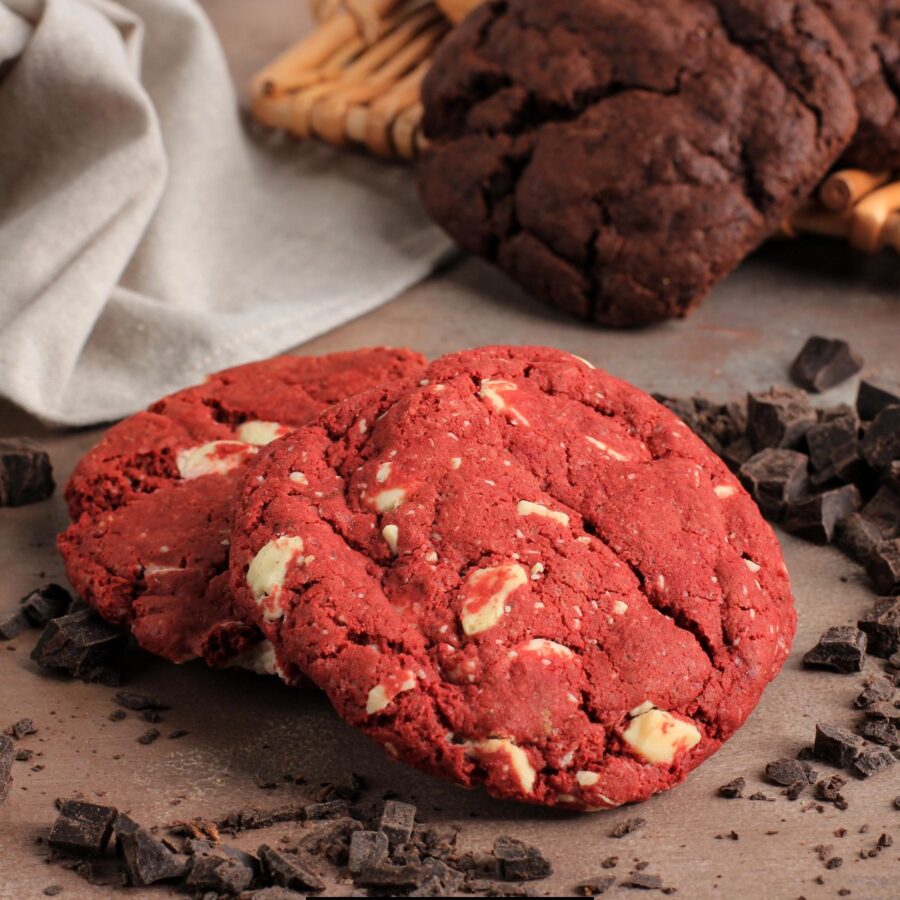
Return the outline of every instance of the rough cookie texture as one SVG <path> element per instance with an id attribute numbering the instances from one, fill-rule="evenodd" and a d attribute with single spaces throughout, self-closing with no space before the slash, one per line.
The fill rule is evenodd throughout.
<path id="1" fill-rule="evenodd" d="M 859 114 L 859 125 L 852 142 L 841 158 L 841 163 L 876 171 L 900 168 L 900 2 L 896 0 L 815 0 L 836 26 L 849 49 L 852 60 L 849 72 Z"/>
<path id="2" fill-rule="evenodd" d="M 426 133 L 431 143 L 418 168 L 420 190 L 426 210 L 462 246 L 495 262 L 532 293 L 554 305 L 594 321 L 622 327 L 684 315 L 806 197 L 848 143 L 857 124 L 853 95 L 845 75 L 846 49 L 826 16 L 808 0 L 553 0 L 542 2 L 489 2 L 472 13 L 441 46 L 423 88 Z"/>
<path id="3" fill-rule="evenodd" d="M 419 381 L 388 387 L 333 407 L 309 425 L 260 453 L 246 472 L 232 540 L 232 587 L 239 604 L 286 658 L 324 689 L 342 716 L 381 743 L 392 756 L 464 785 L 484 784 L 496 796 L 582 809 L 640 800 L 681 780 L 742 724 L 788 654 L 796 620 L 788 580 L 776 538 L 734 476 L 684 424 L 645 394 L 567 354 L 542 348 L 499 348 L 458 353 L 433 363 Z"/>
<path id="4" fill-rule="evenodd" d="M 77 465 L 65 493 L 74 523 L 57 539 L 71 583 L 86 601 L 110 621 L 130 628 L 142 647 L 178 663 L 200 655 L 213 665 L 237 661 L 260 671 L 272 671 L 276 664 L 272 647 L 257 643 L 259 633 L 234 615 L 227 574 L 232 504 L 242 467 L 264 445 L 309 420 L 331 403 L 394 378 L 421 372 L 426 361 L 408 350 L 371 349 L 320 357 L 284 356 L 216 373 L 203 384 L 174 394 L 113 427 Z"/>

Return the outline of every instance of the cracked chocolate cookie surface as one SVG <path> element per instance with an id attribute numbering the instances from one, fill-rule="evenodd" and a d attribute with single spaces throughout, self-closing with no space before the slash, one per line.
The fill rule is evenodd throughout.
<path id="1" fill-rule="evenodd" d="M 484 784 L 495 796 L 581 809 L 638 801 L 679 782 L 742 724 L 788 654 L 796 620 L 788 579 L 775 536 L 737 480 L 686 426 L 645 394 L 568 354 L 549 349 L 500 347 L 455 354 L 434 362 L 418 380 L 361 395 L 327 411 L 314 422 L 260 452 L 246 471 L 232 539 L 232 590 L 244 614 L 257 622 L 285 660 L 325 690 L 340 714 L 402 760 L 466 786 Z"/>
<path id="2" fill-rule="evenodd" d="M 223 371 L 197 386 L 178 392 L 114 426 L 78 464 L 67 487 L 66 497 L 73 523 L 57 540 L 71 582 L 81 596 L 107 619 L 131 629 L 142 647 L 178 663 L 201 655 L 214 665 L 236 661 L 262 671 L 272 671 L 276 661 L 271 647 L 257 644 L 259 632 L 236 616 L 228 586 L 228 560 L 232 507 L 242 467 L 267 443 L 305 423 L 330 404 L 386 381 L 421 371 L 426 363 L 420 355 L 404 350 L 371 349 L 320 357 L 284 356 Z"/>
<path id="3" fill-rule="evenodd" d="M 425 131 L 430 143 L 419 164 L 418 181 L 425 208 L 462 246 L 497 263 L 530 292 L 560 308 L 600 323 L 631 326 L 684 315 L 805 198 L 848 144 L 857 123 L 846 48 L 825 14 L 809 0 L 658 0 L 637 4 L 627 0 L 509 0 L 480 6 L 442 43 L 423 88 Z"/>

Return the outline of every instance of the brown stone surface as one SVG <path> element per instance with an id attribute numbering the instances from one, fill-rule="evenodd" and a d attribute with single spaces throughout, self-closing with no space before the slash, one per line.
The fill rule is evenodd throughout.
<path id="1" fill-rule="evenodd" d="M 884 898 L 894 896 L 900 820 L 891 800 L 897 792 L 896 769 L 863 781 L 848 775 L 846 810 L 803 811 L 807 795 L 792 803 L 764 779 L 765 764 L 811 744 L 817 720 L 850 727 L 861 715 L 851 704 L 862 688 L 862 677 L 801 669 L 800 659 L 828 625 L 853 624 L 874 602 L 861 569 L 836 550 L 781 535 L 801 619 L 792 657 L 745 727 L 683 785 L 638 807 L 591 815 L 562 814 L 488 800 L 388 762 L 376 747 L 340 722 L 319 694 L 288 689 L 271 680 L 236 671 L 212 672 L 197 664 L 175 667 L 160 661 L 142 665 L 128 687 L 168 704 L 162 738 L 145 747 L 135 741 L 149 726 L 135 713 L 112 723 L 115 688 L 54 678 L 41 673 L 27 657 L 37 635 L 31 631 L 0 647 L 0 727 L 29 716 L 39 731 L 18 743 L 44 755 L 14 765 L 14 782 L 0 814 L 0 898 L 36 897 L 50 884 L 60 884 L 69 899 L 167 897 L 165 886 L 122 892 L 88 885 L 73 873 L 47 864 L 36 838 L 46 834 L 56 815 L 54 800 L 81 791 L 88 800 L 116 806 L 146 827 L 196 815 L 216 816 L 242 805 L 280 806 L 307 788 L 260 789 L 256 777 L 302 772 L 311 784 L 362 773 L 376 790 L 392 790 L 419 807 L 422 820 L 463 825 L 465 846 L 482 850 L 504 833 L 540 847 L 554 865 L 554 876 L 536 889 L 566 894 L 601 871 L 625 878 L 637 857 L 683 897 L 830 897 L 849 887 L 853 897 Z M 303 352 L 323 352 L 385 342 L 409 345 L 430 355 L 489 342 L 547 343 L 579 354 L 646 389 L 678 396 L 704 392 L 718 399 L 788 381 L 787 367 L 812 332 L 842 337 L 867 359 L 867 373 L 889 376 L 900 312 L 900 262 L 889 257 L 864 261 L 827 242 L 771 246 L 723 283 L 690 321 L 640 332 L 614 333 L 589 328 L 540 307 L 483 264 L 469 261 L 455 266 L 389 305 L 303 347 Z M 0 510 L 0 610 L 39 584 L 63 578 L 52 537 L 67 521 L 59 496 L 36 506 Z M 306 21 L 296 0 L 257 0 L 251 29 L 247 5 L 239 0 L 210 0 L 205 4 L 223 30 L 236 72 L 245 75 L 283 45 L 287 30 Z M 0 436 L 26 433 L 45 442 L 62 484 L 78 456 L 97 439 L 98 431 L 54 433 L 0 402 Z M 761 790 L 775 802 L 721 799 L 717 787 L 740 775 L 747 779 L 745 798 Z M 283 825 L 239 837 L 234 844 L 251 849 L 299 826 Z M 609 836 L 618 824 L 637 815 L 648 825 L 621 841 Z M 845 865 L 828 871 L 812 848 L 829 843 Z M 894 834 L 895 844 L 873 858 L 859 859 L 883 831 Z M 852 400 L 854 381 L 823 396 L 823 404 Z M 604 897 L 634 897 L 631 889 L 613 887 Z M 620 856 L 616 869 L 601 869 L 604 858 Z M 175 742 L 164 737 L 178 727 L 189 732 Z M 821 779 L 835 774 L 829 766 L 815 764 Z M 740 840 L 717 840 L 735 830 Z"/>

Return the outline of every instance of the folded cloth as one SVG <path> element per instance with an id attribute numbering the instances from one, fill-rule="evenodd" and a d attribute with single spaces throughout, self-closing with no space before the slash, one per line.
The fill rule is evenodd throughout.
<path id="1" fill-rule="evenodd" d="M 244 131 L 223 52 L 203 11 L 190 0 L 0 0 L 0 393 L 52 424 L 82 425 L 120 417 L 216 369 L 287 349 L 381 304 L 424 276 L 449 248 L 448 240 L 420 212 L 409 171 L 310 144 L 267 146 Z"/>

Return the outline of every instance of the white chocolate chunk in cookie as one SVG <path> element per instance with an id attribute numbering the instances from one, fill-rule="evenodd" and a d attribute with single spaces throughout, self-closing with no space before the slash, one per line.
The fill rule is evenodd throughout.
<path id="1" fill-rule="evenodd" d="M 257 420 L 251 420 L 243 423 L 236 430 L 237 435 L 240 440 L 253 445 L 260 446 L 268 444 L 289 432 L 290 428 L 276 422 Z"/>
<path id="2" fill-rule="evenodd" d="M 384 462 L 379 465 L 377 469 L 375 478 L 378 483 L 383 483 L 387 481 L 390 475 L 392 466 L 392 462 Z"/>
<path id="3" fill-rule="evenodd" d="M 399 530 L 397 525 L 393 524 L 388 524 L 382 530 L 382 534 L 386 543 L 393 554 L 396 555 L 398 551 L 398 546 Z"/>
<path id="4" fill-rule="evenodd" d="M 296 483 L 303 485 L 308 485 L 309 483 L 307 478 L 304 473 L 299 471 L 294 471 L 289 476 L 289 480 Z"/>
<path id="5" fill-rule="evenodd" d="M 639 755 L 652 764 L 670 764 L 679 752 L 691 749 L 701 740 L 701 733 L 694 724 L 677 718 L 666 711 L 654 708 L 635 716 L 621 736 L 626 744 Z"/>
<path id="6" fill-rule="evenodd" d="M 630 457 L 614 450 L 608 446 L 605 442 L 590 436 L 585 435 L 586 439 L 593 445 L 599 449 L 606 455 L 615 460 L 620 461 L 628 461 Z"/>
<path id="7" fill-rule="evenodd" d="M 270 600 L 263 614 L 267 620 L 274 620 L 282 617 L 284 613 L 283 607 L 277 600 L 278 593 L 284 582 L 289 565 L 297 561 L 301 564 L 306 560 L 298 559 L 304 551 L 304 542 L 300 537 L 283 535 L 268 543 L 259 550 L 251 562 L 247 574 L 247 582 L 257 603 L 262 606 L 265 600 Z"/>
<path id="8" fill-rule="evenodd" d="M 518 502 L 516 510 L 519 516 L 529 516 L 533 515 L 547 518 L 564 526 L 569 526 L 569 515 L 561 511 L 553 510 L 541 504 L 524 500 Z"/>
<path id="9" fill-rule="evenodd" d="M 537 774 L 532 766 L 526 752 L 509 739 L 498 739 L 494 738 L 477 742 L 473 746 L 478 755 L 489 755 L 497 753 L 504 753 L 508 756 L 510 770 L 523 791 L 528 794 L 533 792 Z"/>
<path id="10" fill-rule="evenodd" d="M 629 711 L 629 716 L 632 718 L 636 717 L 654 708 L 652 701 L 646 700 Z"/>
<path id="11" fill-rule="evenodd" d="M 399 694 L 416 688 L 416 679 L 413 672 L 406 670 L 401 673 L 400 678 L 392 679 L 387 683 L 377 685 L 370 690 L 367 696 L 366 713 L 372 715 L 385 709 L 392 701 Z"/>
<path id="12" fill-rule="evenodd" d="M 737 493 L 736 487 L 732 485 L 717 485 L 714 489 L 715 495 L 720 499 L 725 499 L 734 495 Z"/>
<path id="13" fill-rule="evenodd" d="M 183 479 L 188 480 L 211 474 L 224 474 L 240 466 L 247 457 L 258 452 L 257 448 L 246 443 L 237 441 L 214 441 L 181 451 L 177 454 L 176 463 L 179 473 Z"/>
<path id="14" fill-rule="evenodd" d="M 503 395 L 518 390 L 516 383 L 505 380 L 481 380 L 479 387 L 479 396 L 487 401 L 495 411 L 505 413 L 514 423 L 529 427 L 529 420 L 510 405 Z"/>
<path id="15" fill-rule="evenodd" d="M 751 559 L 746 559 L 745 557 L 744 562 L 746 566 L 751 572 L 755 573 L 760 571 L 761 567 Z"/>
<path id="16" fill-rule="evenodd" d="M 581 770 L 576 773 L 576 780 L 580 787 L 589 787 L 598 783 L 600 779 L 599 774 L 585 770 Z"/>
<path id="17" fill-rule="evenodd" d="M 575 655 L 570 648 L 556 642 L 546 639 L 535 638 L 527 642 L 520 647 L 521 650 L 535 653 L 542 656 L 549 657 L 553 656 L 567 659 L 571 658 Z"/>
<path id="18" fill-rule="evenodd" d="M 462 457 L 453 457 L 450 462 L 452 469 L 457 470 L 461 467 L 462 461 Z"/>
<path id="19" fill-rule="evenodd" d="M 406 500 L 406 488 L 392 488 L 381 491 L 373 496 L 370 501 L 378 513 L 388 512 L 398 509 Z"/>
<path id="20" fill-rule="evenodd" d="M 496 625 L 506 610 L 506 602 L 513 592 L 529 580 L 526 570 L 520 564 L 509 564 L 474 570 L 467 576 L 463 591 L 464 597 L 460 617 L 464 632 L 469 636 L 483 632 Z"/>

